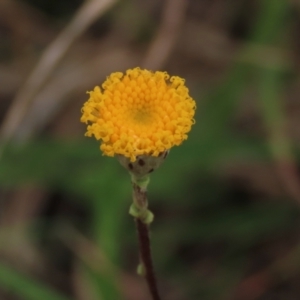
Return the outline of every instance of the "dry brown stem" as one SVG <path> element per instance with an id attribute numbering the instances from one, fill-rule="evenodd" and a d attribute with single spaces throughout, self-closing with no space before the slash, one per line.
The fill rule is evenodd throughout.
<path id="1" fill-rule="evenodd" d="M 23 86 L 19 91 L 16 96 L 4 120 L 0 133 L 1 138 L 6 141 L 12 139 L 22 120 L 35 98 L 34 98 L 37 93 L 45 83 L 55 68 L 64 56 L 70 47 L 74 42 L 98 17 L 109 9 L 117 0 L 91 0 L 84 3 L 67 26 L 49 46 L 45 51 L 37 65 Z"/>
<path id="2" fill-rule="evenodd" d="M 170 54 L 176 42 L 182 24 L 184 19 L 187 5 L 189 1 L 183 0 L 166 0 L 161 23 L 158 29 L 158 31 L 153 41 L 149 47 L 148 51 L 142 64 L 143 67 L 153 69 L 153 70 L 160 69 L 164 65 Z"/>

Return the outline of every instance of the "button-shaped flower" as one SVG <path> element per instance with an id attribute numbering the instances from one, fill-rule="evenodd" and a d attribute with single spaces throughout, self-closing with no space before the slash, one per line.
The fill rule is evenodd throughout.
<path id="1" fill-rule="evenodd" d="M 88 124 L 86 135 L 90 137 L 94 135 L 97 140 L 101 140 L 101 144 L 100 148 L 104 154 L 109 156 L 120 155 L 127 157 L 132 162 L 136 161 L 137 156 L 144 155 L 157 157 L 163 152 L 176 145 L 180 145 L 183 140 L 187 139 L 187 134 L 194 123 L 195 102 L 189 95 L 188 89 L 184 84 L 184 79 L 176 76 L 170 77 L 166 72 L 143 70 L 139 68 L 128 69 L 125 74 L 120 72 L 112 73 L 102 85 L 102 89 L 97 85 L 93 91 L 88 92 L 90 96 L 88 100 L 83 106 L 81 121 Z"/>

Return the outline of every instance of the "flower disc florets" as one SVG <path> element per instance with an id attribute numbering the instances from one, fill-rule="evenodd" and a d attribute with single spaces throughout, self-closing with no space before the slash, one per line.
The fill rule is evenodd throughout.
<path id="1" fill-rule="evenodd" d="M 183 140 L 187 139 L 187 134 L 194 123 L 195 102 L 189 95 L 188 89 L 184 84 L 184 80 L 176 76 L 170 77 L 166 72 L 142 70 L 139 68 L 134 68 L 126 71 L 126 75 L 120 72 L 112 73 L 102 85 L 102 89 L 97 85 L 92 92 L 88 92 L 91 98 L 83 105 L 81 121 L 90 124 L 87 128 L 86 136 L 95 136 L 95 138 L 102 141 L 100 148 L 105 155 L 112 156 L 119 154 L 129 158 L 133 163 L 138 155 L 144 155 L 157 156 L 162 152 L 169 149 L 175 145 L 180 145 Z"/>

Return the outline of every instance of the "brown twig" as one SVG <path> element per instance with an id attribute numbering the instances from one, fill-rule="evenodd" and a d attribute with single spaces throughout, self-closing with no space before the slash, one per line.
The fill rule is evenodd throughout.
<path id="1" fill-rule="evenodd" d="M 150 243 L 149 232 L 149 228 L 147 224 L 143 223 L 140 219 L 136 219 L 136 223 L 139 241 L 140 256 L 141 256 L 142 263 L 145 269 L 145 276 L 151 295 L 153 300 L 159 300 L 161 299 L 158 292 L 157 283 L 154 271 L 153 263 L 152 259 Z"/>
<path id="2" fill-rule="evenodd" d="M 138 236 L 139 244 L 140 260 L 141 258 L 142 275 L 144 275 L 150 292 L 153 300 L 159 300 L 161 299 L 159 295 L 153 264 L 151 252 L 150 240 L 149 233 L 149 225 L 154 218 L 148 216 L 154 216 L 148 209 L 148 203 L 146 187 L 147 187 L 149 180 L 148 182 L 147 178 L 143 185 L 142 181 L 138 182 L 134 178 L 132 182 L 133 188 L 133 204 L 137 212 L 135 216 L 134 214 Z"/>

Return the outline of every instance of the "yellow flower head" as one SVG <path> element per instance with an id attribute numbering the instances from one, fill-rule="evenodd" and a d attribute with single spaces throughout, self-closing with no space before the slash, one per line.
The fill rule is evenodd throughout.
<path id="1" fill-rule="evenodd" d="M 138 68 L 126 70 L 126 75 L 120 72 L 112 73 L 102 85 L 102 89 L 97 85 L 93 91 L 88 92 L 90 97 L 83 107 L 82 112 L 81 122 L 89 123 L 85 136 L 90 136 L 94 135 L 96 139 L 102 142 L 100 148 L 105 155 L 112 156 L 116 154 L 122 155 L 129 158 L 133 163 L 138 155 L 142 155 L 157 156 L 164 151 L 169 149 L 175 145 L 180 145 L 183 140 L 187 139 L 187 134 L 195 122 L 193 118 L 195 111 L 195 102 L 189 95 L 188 89 L 184 84 L 184 79 L 176 76 L 170 77 L 166 72 L 142 70 Z"/>

